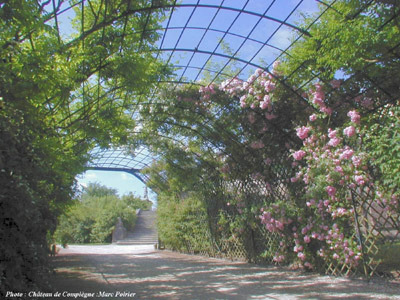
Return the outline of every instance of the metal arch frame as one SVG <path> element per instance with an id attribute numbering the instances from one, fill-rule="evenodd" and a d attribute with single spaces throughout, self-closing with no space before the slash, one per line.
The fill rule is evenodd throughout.
<path id="1" fill-rule="evenodd" d="M 169 52 L 190 52 L 206 54 L 212 55 L 225 58 L 232 59 L 237 61 L 257 68 L 264 69 L 264 67 L 258 64 L 253 63 L 249 61 L 247 61 L 238 57 L 232 56 L 226 54 L 220 53 L 204 50 L 197 49 L 183 48 L 161 48 L 154 50 L 156 51 L 160 51 L 160 52 L 164 51 Z M 191 66 L 186 66 L 189 67 Z"/>
<path id="2" fill-rule="evenodd" d="M 137 9 L 129 10 L 121 15 L 116 19 L 120 19 L 136 13 L 144 12 L 148 11 L 149 12 L 159 9 L 171 9 L 171 14 L 170 14 L 167 26 L 163 28 L 150 29 L 146 29 L 147 21 L 145 26 L 141 31 L 137 31 L 133 34 L 143 34 L 144 32 L 161 30 L 166 31 L 181 28 L 176 26 L 169 27 L 169 23 L 172 17 L 175 8 L 194 8 L 192 14 L 198 8 L 210 8 L 218 10 L 232 11 L 238 13 L 238 15 L 243 14 L 251 15 L 257 17 L 275 22 L 283 26 L 283 25 L 297 31 L 302 35 L 310 36 L 309 32 L 304 29 L 287 22 L 286 20 L 281 20 L 277 18 L 266 15 L 267 12 L 274 2 L 270 6 L 264 14 L 244 9 L 245 5 L 242 9 L 220 5 L 198 4 L 176 4 L 176 0 L 174 4 L 162 5 L 156 5 Z M 186 29 L 194 29 L 219 32 L 239 37 L 244 39 L 244 41 L 253 41 L 269 47 L 274 48 L 282 53 L 286 51 L 265 42 L 259 41 L 254 39 L 249 36 L 246 37 L 236 33 L 211 28 L 191 27 L 186 25 L 182 28 L 182 32 Z M 57 16 L 58 16 L 75 6 L 84 5 L 86 0 L 81 0 L 69 7 L 60 11 L 53 12 L 47 20 L 54 18 L 57 31 L 59 31 L 59 26 Z M 214 51 L 212 52 L 193 49 L 188 49 L 188 50 L 201 53 L 220 56 L 226 58 L 238 60 L 237 57 L 224 54 L 219 54 Z M 81 36 L 76 39 L 75 42 L 83 38 L 95 29 L 94 28 L 81 32 Z M 163 49 L 162 46 L 165 37 L 164 35 L 161 44 L 160 51 L 179 51 L 176 47 L 169 49 Z M 240 59 L 240 62 L 254 66 L 251 62 L 252 59 L 248 60 Z M 295 7 L 289 15 L 293 14 L 296 8 Z M 268 41 L 275 33 L 275 32 L 269 36 Z M 297 6 L 304 1 L 300 0 Z M 256 25 L 251 29 L 254 30 Z M 218 76 L 222 70 L 216 75 Z M 178 40 L 179 41 L 181 36 L 180 36 Z"/>
<path id="3" fill-rule="evenodd" d="M 109 171 L 125 172 L 132 175 L 143 183 L 146 184 L 148 177 L 142 174 L 141 172 L 144 167 L 149 165 L 143 161 L 147 158 L 149 159 L 153 158 L 148 153 L 144 154 L 143 151 L 147 151 L 146 148 L 142 148 L 138 151 L 136 155 L 129 155 L 126 153 L 127 149 L 120 148 L 110 149 L 105 149 L 95 148 L 91 153 L 92 157 L 93 157 L 92 161 L 87 164 L 85 168 L 86 170 Z M 141 157 L 141 160 L 137 160 L 137 157 Z"/>
<path id="4" fill-rule="evenodd" d="M 139 175 L 141 170 L 139 169 L 120 168 L 114 167 L 98 167 L 94 166 L 92 167 L 88 166 L 90 167 L 86 167 L 86 170 L 105 171 L 125 172 L 132 175 L 140 181 L 145 184 L 146 184 L 148 178 L 144 176 L 143 177 Z"/>
<path id="5" fill-rule="evenodd" d="M 285 21 L 280 20 L 276 18 L 272 17 L 252 11 L 241 9 L 230 7 L 219 5 L 221 6 L 215 5 L 204 4 L 200 4 L 196 3 L 198 4 L 179 4 L 160 6 L 155 6 L 150 8 L 153 9 L 169 8 L 176 7 L 184 7 L 205 8 L 210 8 L 228 10 L 240 13 L 243 13 L 266 19 L 282 24 L 298 31 L 309 36 L 311 36 L 308 32 L 301 28 Z"/>
<path id="6" fill-rule="evenodd" d="M 213 57 L 220 57 L 228 59 L 228 61 L 235 60 L 245 65 L 238 74 L 244 70 L 247 66 L 250 66 L 268 71 L 269 66 L 262 66 L 253 61 L 258 52 L 257 52 L 249 59 L 245 59 L 238 56 L 237 53 L 242 46 L 239 47 L 235 54 L 231 55 L 217 52 L 217 48 L 212 51 L 203 50 L 191 45 L 187 48 L 185 44 L 179 48 L 178 45 L 183 33 L 187 29 L 202 30 L 205 32 L 213 31 L 222 33 L 248 41 L 256 42 L 264 47 L 270 47 L 280 52 L 280 54 L 275 60 L 285 53 L 303 36 L 310 36 L 309 30 L 312 24 L 307 28 L 303 29 L 287 22 L 288 18 L 304 0 L 299 0 L 297 6 L 291 11 L 286 19 L 280 20 L 267 15 L 269 7 L 264 14 L 244 9 L 248 1 L 241 8 L 236 8 L 225 6 L 221 5 L 195 4 L 178 4 L 176 2 L 165 6 L 157 5 L 145 7 L 135 10 L 129 10 L 117 17 L 119 20 L 126 18 L 130 15 L 137 13 L 148 13 L 148 19 L 152 11 L 168 8 L 170 11 L 169 17 L 165 14 L 168 21 L 165 27 L 157 28 L 148 28 L 148 22 L 138 31 L 132 32 L 127 34 L 142 34 L 142 39 L 145 32 L 158 31 L 164 31 L 164 34 L 169 30 L 181 29 L 182 33 L 179 37 L 174 47 L 164 47 L 165 34 L 162 37 L 159 47 L 154 47 L 151 51 L 156 53 L 155 60 L 159 57 L 160 53 L 170 53 L 167 63 L 168 65 L 175 52 L 187 52 L 192 53 L 192 57 L 186 65 L 172 65 L 176 68 L 184 68 L 184 71 L 180 77 L 169 81 L 175 84 L 197 84 L 196 82 L 188 80 L 184 80 L 185 69 L 194 69 L 199 70 L 198 74 L 194 80 L 198 79 L 202 71 L 207 71 L 215 73 L 215 76 L 210 83 L 212 83 L 218 76 L 222 75 L 226 65 L 218 71 L 210 70 L 206 68 L 206 63 Z M 276 31 L 268 36 L 266 36 L 266 41 L 260 41 L 253 38 L 249 35 L 245 36 L 228 30 L 223 30 L 210 28 L 211 22 L 203 27 L 188 26 L 191 18 L 197 8 L 210 8 L 215 10 L 216 14 L 221 10 L 234 12 L 238 15 L 243 14 L 251 15 L 256 17 L 278 23 L 280 26 L 287 26 L 297 31 L 299 34 L 298 38 L 294 41 L 284 50 L 268 43 Z M 79 5 L 83 5 L 90 0 L 83 0 L 79 1 L 65 9 L 61 10 L 59 4 L 63 1 L 58 0 L 58 5 L 56 5 L 57 0 L 52 0 L 53 12 L 47 15 L 46 22 L 54 18 L 54 26 L 58 33 L 59 41 L 60 37 L 58 16 L 75 6 Z M 191 15 L 187 20 L 185 26 L 169 26 L 175 10 L 180 8 L 193 8 Z M 190 63 L 195 53 L 199 53 L 209 55 L 209 59 L 200 67 L 191 66 Z M 98 28 L 92 28 L 85 31 L 82 30 L 81 34 L 77 39 L 72 41 L 78 42 L 82 41 L 95 30 L 101 30 Z M 335 9 L 331 6 L 320 0 L 316 1 L 326 6 L 325 11 L 315 18 L 315 22 L 329 9 Z M 157 91 L 159 87 L 156 85 L 152 95 L 149 99 L 150 102 L 155 100 Z M 138 177 L 141 171 L 135 168 L 128 172 Z M 371 83 L 379 89 L 379 83 Z M 126 171 L 126 169 L 116 167 L 120 171 Z M 107 25 L 107 20 L 105 20 L 103 25 Z M 106 93 L 113 93 L 112 89 Z M 255 24 L 251 30 L 255 30 Z M 315 74 L 315 78 L 318 78 L 318 74 Z M 108 171 L 115 167 L 109 167 Z M 293 90 L 294 94 L 298 92 Z M 106 167 L 97 167 L 101 169 Z M 374 1 L 370 1 L 368 5 Z M 101 83 L 99 78 L 99 84 Z"/>
<path id="7" fill-rule="evenodd" d="M 120 18 L 124 18 L 126 14 L 130 14 L 161 9 L 172 9 L 181 7 L 204 8 L 210 8 L 228 10 L 240 13 L 243 13 L 266 19 L 282 24 L 309 36 L 311 36 L 307 31 L 297 26 L 282 20 L 269 16 L 252 11 L 248 10 L 225 6 L 220 5 L 202 4 L 176 4 L 176 0 L 174 4 L 160 5 L 145 7 L 138 9 L 133 9 L 121 14 Z M 69 10 L 78 5 L 83 5 L 86 0 L 81 0 L 70 6 L 60 11 L 55 11 L 48 17 L 47 21 L 53 18 L 55 19 L 61 14 Z M 56 27 L 59 28 L 58 20 L 56 20 Z M 55 9 L 55 4 L 53 0 L 53 5 Z"/>

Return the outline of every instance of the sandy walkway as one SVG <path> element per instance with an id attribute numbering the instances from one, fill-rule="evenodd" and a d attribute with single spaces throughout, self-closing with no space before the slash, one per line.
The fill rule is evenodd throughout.
<path id="1" fill-rule="evenodd" d="M 56 292 L 64 293 L 64 298 L 93 299 L 216 299 L 350 299 L 358 300 L 373 299 L 400 299 L 400 283 L 386 283 L 379 281 L 368 283 L 364 281 L 330 277 L 298 272 L 276 267 L 263 267 L 251 264 L 179 254 L 167 251 L 155 251 L 152 246 L 71 246 L 67 249 L 63 249 L 54 260 L 56 275 L 51 279 Z"/>

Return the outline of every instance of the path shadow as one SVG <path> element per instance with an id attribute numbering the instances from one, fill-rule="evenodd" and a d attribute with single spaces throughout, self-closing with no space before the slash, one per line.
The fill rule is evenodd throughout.
<path id="1" fill-rule="evenodd" d="M 340 299 L 354 300 L 381 299 L 400 299 L 400 284 L 383 282 L 381 283 L 324 276 L 275 267 L 263 267 L 251 264 L 199 257 L 165 251 L 134 254 L 125 254 L 113 255 L 109 254 L 97 255 L 74 254 L 57 256 L 53 262 L 57 272 L 52 281 L 54 288 L 58 291 L 80 292 L 80 291 L 97 293 L 101 291 L 114 293 L 119 292 L 136 293 L 135 297 L 106 297 L 105 299 L 239 299 Z"/>

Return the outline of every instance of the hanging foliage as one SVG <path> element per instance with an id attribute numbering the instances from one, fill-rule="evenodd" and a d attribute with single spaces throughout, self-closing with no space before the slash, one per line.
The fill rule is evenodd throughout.
<path id="1" fill-rule="evenodd" d="M 7 1 L 0 4 L 0 118 L 0 191 L 1 222 L 0 237 L 1 242 L 0 261 L 0 294 L 4 295 L 6 291 L 27 291 L 36 288 L 47 269 L 47 234 L 54 231 L 57 217 L 73 196 L 75 176 L 83 171 L 86 163 L 90 158 L 88 154 L 94 146 L 107 147 L 111 144 L 116 146 L 127 143 L 130 129 L 136 124 L 131 117 L 138 95 L 148 92 L 154 82 L 164 77 L 168 72 L 165 64 L 155 59 L 148 50 L 153 48 L 158 36 L 153 30 L 151 34 L 146 34 L 145 27 L 156 29 L 164 14 L 164 9 L 149 9 L 152 1 L 91 1 L 70 1 L 74 11 L 74 27 L 69 33 L 60 28 L 57 17 L 66 8 L 64 1 L 27 1 Z M 160 8 L 169 1 L 159 1 Z"/>

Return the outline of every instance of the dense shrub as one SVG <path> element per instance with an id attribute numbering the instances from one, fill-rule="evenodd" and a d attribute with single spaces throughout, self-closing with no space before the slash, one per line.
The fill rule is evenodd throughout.
<path id="1" fill-rule="evenodd" d="M 112 238 L 112 233 L 118 217 L 120 217 L 125 228 L 129 231 L 133 231 L 136 220 L 136 210 L 140 208 L 143 209 L 149 209 L 149 202 L 140 199 L 132 194 L 126 195 L 121 198 L 117 195 L 115 190 L 96 184 L 91 183 L 85 190 L 80 198 L 74 202 L 64 214 L 59 217 L 59 224 L 55 233 L 55 237 L 56 241 L 62 244 L 77 243 L 110 243 Z"/>
<path id="2" fill-rule="evenodd" d="M 21 291 L 38 288 L 37 276 L 45 277 L 48 269 L 46 258 L 48 254 L 46 236 L 48 232 L 54 230 L 56 223 L 56 205 L 60 205 L 69 198 L 72 190 L 73 177 L 65 177 L 57 170 L 46 164 L 52 151 L 51 140 L 39 147 L 36 143 L 40 131 L 31 120 L 19 112 L 8 107 L 0 111 L 0 229 L 0 295 L 10 290 Z"/>
<path id="3" fill-rule="evenodd" d="M 162 195 L 158 199 L 157 222 L 159 237 L 168 248 L 180 251 L 186 251 L 189 249 L 194 252 L 198 252 L 210 248 L 209 240 L 203 238 L 207 236 L 208 226 L 204 204 L 204 202 L 200 200 L 198 196 L 192 194 L 190 195 L 185 195 L 178 198 Z"/>

